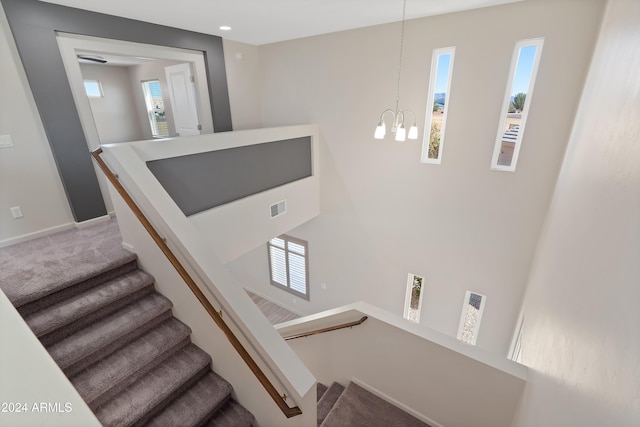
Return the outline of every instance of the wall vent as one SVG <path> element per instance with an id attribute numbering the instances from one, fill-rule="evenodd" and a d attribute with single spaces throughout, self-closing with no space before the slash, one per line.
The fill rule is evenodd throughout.
<path id="1" fill-rule="evenodd" d="M 286 200 L 283 200 L 270 206 L 270 214 L 271 218 L 274 218 L 287 212 L 286 205 Z"/>

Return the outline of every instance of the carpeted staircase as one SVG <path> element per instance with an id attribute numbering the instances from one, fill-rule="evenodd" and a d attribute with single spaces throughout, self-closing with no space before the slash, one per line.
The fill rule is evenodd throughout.
<path id="1" fill-rule="evenodd" d="M 254 422 L 253 415 L 231 398 L 232 386 L 211 370 L 211 357 L 190 341 L 190 328 L 172 316 L 172 303 L 154 290 L 153 278 L 138 268 L 135 255 L 122 249 L 117 223 L 113 220 L 86 229 L 74 230 L 0 249 L 0 287 L 15 306 L 104 426 L 148 425 L 165 427 L 180 426 L 251 426 Z"/>
<path id="2" fill-rule="evenodd" d="M 430 427 L 428 425 L 397 407 L 378 397 L 352 382 L 345 387 L 335 381 L 328 387 L 318 382 L 317 387 L 318 410 L 317 415 L 317 425 L 324 427 Z"/>

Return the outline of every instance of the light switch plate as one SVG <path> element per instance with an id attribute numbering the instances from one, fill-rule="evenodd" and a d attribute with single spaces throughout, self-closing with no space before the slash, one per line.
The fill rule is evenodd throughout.
<path id="1" fill-rule="evenodd" d="M 0 148 L 4 148 L 11 147 L 13 146 L 13 142 L 10 136 L 11 135 L 0 135 Z"/>

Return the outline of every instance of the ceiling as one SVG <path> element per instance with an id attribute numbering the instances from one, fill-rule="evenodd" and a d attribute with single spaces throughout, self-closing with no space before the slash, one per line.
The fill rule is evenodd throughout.
<path id="1" fill-rule="evenodd" d="M 177 0 L 41 0 L 50 3 L 73 7 L 215 35 L 231 40 L 258 45 L 397 21 L 402 19 L 403 0 Z M 407 0 L 406 19 L 413 19 L 422 17 L 516 2 L 524 0 Z M 224 24 L 233 28 L 224 32 L 218 28 Z"/>

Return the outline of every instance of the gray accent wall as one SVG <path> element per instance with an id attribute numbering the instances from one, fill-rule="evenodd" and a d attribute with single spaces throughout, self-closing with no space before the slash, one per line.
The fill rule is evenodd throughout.
<path id="1" fill-rule="evenodd" d="M 312 170 L 311 137 L 303 137 L 176 157 L 156 160 L 146 162 L 148 167 L 185 215 L 189 216 L 242 198 L 311 176 Z"/>
<path id="2" fill-rule="evenodd" d="M 105 215 L 106 210 L 91 159 L 56 39 L 56 31 L 142 43 L 197 50 L 204 53 L 214 126 L 216 131 L 231 131 L 232 127 L 222 43 L 222 38 L 159 25 L 31 0 L 0 0 L 5 11 L 51 148 L 75 221 L 79 222 Z"/>

